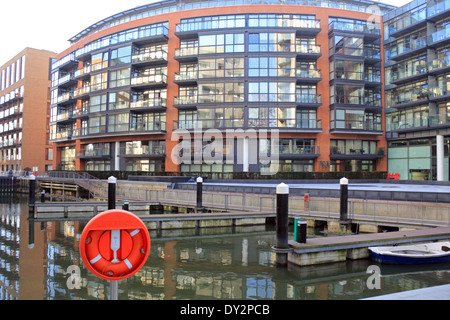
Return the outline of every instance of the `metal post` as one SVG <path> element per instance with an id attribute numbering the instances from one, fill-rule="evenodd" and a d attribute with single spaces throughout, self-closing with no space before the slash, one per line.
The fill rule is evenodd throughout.
<path id="1" fill-rule="evenodd" d="M 289 218 L 288 214 L 289 206 L 288 207 L 289 199 L 289 189 L 288 185 L 282 183 L 277 186 L 276 190 L 277 194 L 276 227 L 276 245 L 273 249 L 276 254 L 276 260 L 277 266 L 286 266 L 288 259 L 288 253 L 291 251 L 288 242 L 288 226 Z"/>
<path id="2" fill-rule="evenodd" d="M 288 248 L 288 206 L 289 192 L 289 188 L 286 184 L 282 183 L 283 184 L 278 185 L 276 190 L 277 194 L 277 215 L 276 224 L 277 244 L 277 248 L 284 249 Z"/>
<path id="3" fill-rule="evenodd" d="M 124 201 L 124 203 L 122 207 L 123 210 L 129 211 L 129 202 L 126 198 Z"/>
<path id="4" fill-rule="evenodd" d="M 110 300 L 118 300 L 118 280 L 110 280 Z"/>
<path id="5" fill-rule="evenodd" d="M 341 179 L 340 180 L 340 220 L 344 222 L 348 220 L 348 179 L 344 178 L 343 178 Z"/>
<path id="6" fill-rule="evenodd" d="M 115 209 L 116 207 L 116 188 L 117 178 L 116 178 L 112 176 L 108 178 L 108 209 Z"/>
<path id="7" fill-rule="evenodd" d="M 45 191 L 44 189 L 41 193 L 41 203 L 44 203 L 45 201 Z"/>
<path id="8" fill-rule="evenodd" d="M 34 175 L 30 175 L 32 176 L 29 176 L 29 204 L 30 206 L 34 206 L 35 204 L 35 198 L 36 182 L 36 178 Z"/>
<path id="9" fill-rule="evenodd" d="M 198 177 L 196 180 L 197 184 L 197 194 L 196 198 L 197 202 L 197 209 L 201 209 L 202 207 L 202 189 L 203 179 L 202 177 Z"/>

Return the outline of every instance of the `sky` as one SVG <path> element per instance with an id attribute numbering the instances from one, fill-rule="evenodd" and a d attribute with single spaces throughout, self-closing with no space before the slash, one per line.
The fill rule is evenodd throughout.
<path id="1" fill-rule="evenodd" d="M 47 50 L 59 53 L 69 47 L 69 39 L 91 25 L 103 19 L 128 9 L 159 1 L 160 0 L 128 0 L 124 1 L 112 0 L 78 0 L 74 1 L 48 0 L 0 0 L 0 55 L 0 67 L 7 62 L 26 47 Z M 400 6 L 411 1 L 409 0 L 380 0 L 381 2 Z"/>

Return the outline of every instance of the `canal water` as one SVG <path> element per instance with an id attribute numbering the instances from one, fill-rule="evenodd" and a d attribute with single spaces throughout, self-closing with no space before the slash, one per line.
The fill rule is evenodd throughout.
<path id="1" fill-rule="evenodd" d="M 271 248 L 276 242 L 274 225 L 237 228 L 216 228 L 196 230 L 182 230 L 151 232 L 151 249 L 149 257 L 143 268 L 130 278 L 119 281 L 119 300 L 298 300 L 353 300 L 450 283 L 450 263 L 421 266 L 380 266 L 380 277 L 375 279 L 370 270 L 375 264 L 370 259 L 306 267 L 277 268 Z M 84 266 L 79 253 L 79 240 L 86 221 L 29 221 L 28 216 L 28 205 L 26 200 L 16 196 L 2 197 L 0 201 L 0 300 L 110 300 L 110 283 L 95 276 Z M 317 230 L 308 230 L 308 237 L 321 236 Z"/>

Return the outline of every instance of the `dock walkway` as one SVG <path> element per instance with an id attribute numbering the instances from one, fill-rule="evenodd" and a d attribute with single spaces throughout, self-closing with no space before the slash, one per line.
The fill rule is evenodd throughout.
<path id="1" fill-rule="evenodd" d="M 360 259 L 364 259 L 369 257 L 368 247 L 375 246 L 387 246 L 435 241 L 444 241 L 450 239 L 450 227 L 441 227 L 437 228 L 428 228 L 416 230 L 411 230 L 353 235 L 333 237 L 326 237 L 307 239 L 307 243 L 303 244 L 290 240 L 289 244 L 292 250 L 288 255 L 288 261 L 300 266 L 335 262 L 344 261 L 348 259 L 355 260 Z"/>

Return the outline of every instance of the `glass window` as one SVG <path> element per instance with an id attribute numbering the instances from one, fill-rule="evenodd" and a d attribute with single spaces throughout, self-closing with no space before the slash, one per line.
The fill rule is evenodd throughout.
<path id="1" fill-rule="evenodd" d="M 132 50 L 131 46 L 121 48 L 112 50 L 111 53 L 111 66 L 115 66 L 123 64 L 131 63 L 131 50 Z"/>
<path id="2" fill-rule="evenodd" d="M 110 72 L 110 76 L 109 87 L 112 88 L 130 85 L 130 70 L 131 69 L 128 68 L 124 69 L 113 71 Z"/>
<path id="3" fill-rule="evenodd" d="M 105 94 L 101 95 L 93 96 L 90 97 L 90 102 L 89 113 L 93 113 L 97 112 L 106 111 L 107 95 Z"/>

